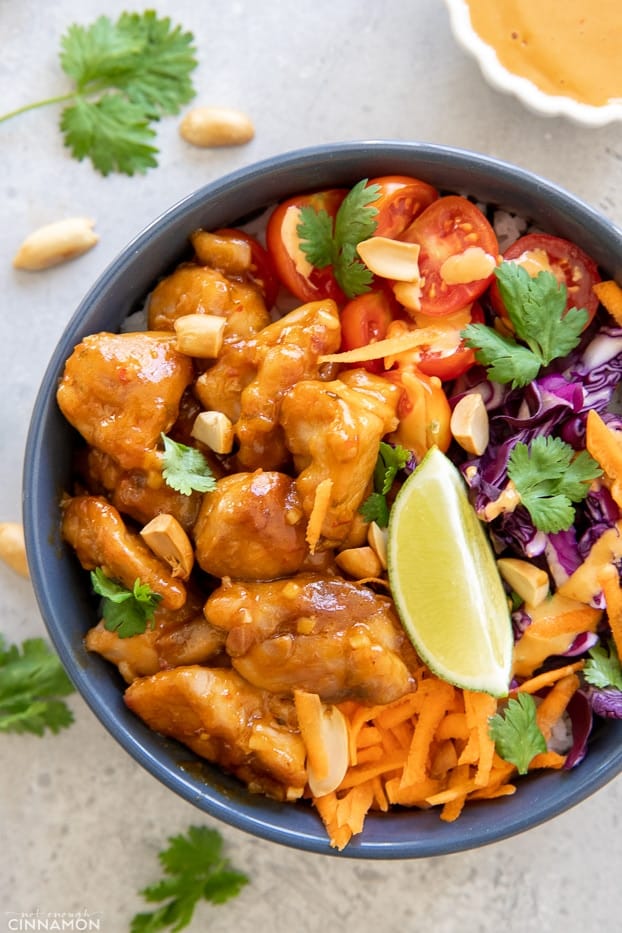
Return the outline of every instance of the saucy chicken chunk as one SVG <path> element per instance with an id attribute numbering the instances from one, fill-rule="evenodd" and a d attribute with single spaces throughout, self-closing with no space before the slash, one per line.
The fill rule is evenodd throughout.
<path id="1" fill-rule="evenodd" d="M 134 681 L 125 692 L 125 703 L 155 731 L 183 742 L 200 756 L 218 764 L 244 781 L 252 792 L 260 792 L 279 800 L 292 800 L 302 796 L 307 778 L 305 765 L 306 749 L 296 726 L 292 701 L 277 700 L 270 694 L 252 686 L 232 670 L 187 665 Z M 290 716 L 284 708 L 290 706 Z"/>
<path id="2" fill-rule="evenodd" d="M 203 570 L 217 577 L 230 576 L 244 579 L 267 580 L 297 572 L 303 564 L 308 550 L 305 539 L 306 524 L 294 480 L 283 473 L 258 470 L 252 473 L 239 473 L 220 479 L 215 491 L 205 494 L 194 532 L 197 561 Z"/>
<path id="3" fill-rule="evenodd" d="M 337 306 L 333 301 L 327 300 L 304 305 L 265 328 L 254 338 L 236 341 L 225 346 L 217 362 L 196 380 L 195 389 L 197 396 L 206 409 L 222 411 L 234 422 L 238 444 L 237 461 L 243 470 L 266 469 L 279 469 L 289 458 L 279 420 L 280 407 L 283 399 L 297 382 L 303 379 L 318 378 L 321 369 L 320 356 L 337 350 L 340 343 L 340 324 Z"/>
<path id="4" fill-rule="evenodd" d="M 396 410 L 401 390 L 386 380 L 360 369 L 342 373 L 339 379 L 328 382 L 309 380 L 298 382 L 283 400 L 280 417 L 287 446 L 293 455 L 297 476 L 296 483 L 305 513 L 309 517 L 313 511 L 317 487 L 321 482 L 330 481 L 330 499 L 321 529 L 322 547 L 334 547 L 345 540 L 370 484 L 377 459 L 380 440 L 397 425 Z"/>
<path id="5" fill-rule="evenodd" d="M 226 582 L 209 597 L 205 606 L 205 616 L 211 624 L 227 631 L 226 648 L 234 667 L 243 678 L 257 687 L 276 693 L 290 693 L 296 688 L 317 694 L 328 704 L 352 698 L 371 704 L 392 702 L 415 688 L 411 669 L 416 662 L 414 652 L 399 623 L 391 600 L 366 587 L 337 578 L 313 574 L 301 574 L 287 579 L 270 582 Z"/>
<path id="6" fill-rule="evenodd" d="M 104 332 L 86 337 L 74 350 L 67 362 L 57 393 L 58 404 L 66 418 L 80 433 L 89 444 L 107 453 L 125 469 L 154 469 L 157 465 L 156 447 L 162 433 L 166 433 L 176 420 L 182 394 L 193 378 L 192 360 L 176 350 L 174 336 L 154 332 L 114 334 Z"/>
<path id="7" fill-rule="evenodd" d="M 162 606 L 171 609 L 180 609 L 186 601 L 186 588 L 173 574 L 167 564 L 154 555 L 138 534 L 128 529 L 117 509 L 101 496 L 78 496 L 64 500 L 62 507 L 61 535 L 73 548 L 82 566 L 88 571 L 100 567 L 107 576 L 118 581 L 131 591 L 137 578 L 162 598 Z"/>

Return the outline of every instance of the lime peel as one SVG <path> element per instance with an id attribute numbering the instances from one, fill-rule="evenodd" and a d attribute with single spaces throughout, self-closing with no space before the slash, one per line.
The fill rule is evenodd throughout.
<path id="1" fill-rule="evenodd" d="M 437 676 L 461 688 L 502 696 L 508 693 L 512 662 L 513 636 L 507 599 L 488 537 L 469 500 L 466 487 L 456 467 L 437 447 L 433 447 L 400 489 L 391 511 L 388 530 L 388 573 L 396 608 L 404 628 L 421 658 Z"/>

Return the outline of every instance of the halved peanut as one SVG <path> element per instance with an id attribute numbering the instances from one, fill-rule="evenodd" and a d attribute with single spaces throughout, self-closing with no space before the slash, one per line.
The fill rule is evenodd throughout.
<path id="1" fill-rule="evenodd" d="M 247 143 L 255 136 L 254 126 L 248 116 L 241 111 L 229 108 L 198 106 L 187 112 L 180 124 L 179 131 L 183 139 L 193 145 L 207 148 L 214 147 L 240 145 Z"/>
<path id="2" fill-rule="evenodd" d="M 92 248 L 99 241 L 99 236 L 93 231 L 94 221 L 84 217 L 73 217 L 42 226 L 25 238 L 13 259 L 13 264 L 15 268 L 31 271 L 39 271 L 77 257 Z"/>
<path id="3" fill-rule="evenodd" d="M 200 263 L 220 270 L 227 274 L 239 274 L 249 270 L 252 260 L 250 244 L 240 237 L 220 235 L 203 230 L 198 230 L 191 234 L 191 242 Z"/>
<path id="4" fill-rule="evenodd" d="M 5 522 L 0 524 L 0 559 L 8 566 L 17 573 L 27 578 L 29 577 L 29 570 L 26 557 L 26 552 L 23 527 L 20 523 L 14 522 Z"/>
<path id="5" fill-rule="evenodd" d="M 368 527 L 368 542 L 370 546 L 376 554 L 381 565 L 382 569 L 387 569 L 387 530 L 382 528 L 373 520 Z"/>
<path id="6" fill-rule="evenodd" d="M 154 554 L 161 558 L 171 567 L 173 576 L 186 580 L 189 578 L 194 564 L 194 555 L 192 545 L 188 536 L 182 526 L 173 515 L 166 513 L 158 515 L 142 528 L 140 535 Z"/>
<path id="7" fill-rule="evenodd" d="M 336 789 L 344 778 L 349 762 L 349 747 L 347 723 L 344 716 L 336 706 L 329 706 L 322 703 L 318 695 L 295 689 L 294 696 L 300 731 L 307 753 L 307 778 L 310 790 L 314 797 L 322 797 Z"/>
<path id="8" fill-rule="evenodd" d="M 335 561 L 338 567 L 347 574 L 355 579 L 364 579 L 370 577 L 379 577 L 383 568 L 380 560 L 377 554 L 373 548 L 369 546 L 361 546 L 363 547 L 351 548 L 340 551 L 335 557 Z"/>
<path id="9" fill-rule="evenodd" d="M 525 602 L 534 607 L 540 605 L 546 598 L 549 592 L 549 578 L 547 572 L 526 561 L 516 558 L 499 558 L 497 564 L 500 574 L 509 585 Z"/>
<path id="10" fill-rule="evenodd" d="M 411 282 L 418 281 L 420 276 L 418 263 L 420 250 L 419 244 L 401 241 L 381 236 L 376 236 L 358 243 L 357 252 L 371 272 L 381 277 L 403 282 Z"/>
<path id="11" fill-rule="evenodd" d="M 485 404 L 479 393 L 472 393 L 462 397 L 454 408 L 450 420 L 450 431 L 460 446 L 469 453 L 479 456 L 483 453 L 488 445 L 489 437 L 489 419 Z"/>
<path id="12" fill-rule="evenodd" d="M 420 311 L 421 307 L 422 287 L 422 283 L 420 279 L 412 282 L 396 282 L 393 288 L 394 294 L 399 303 L 403 305 L 407 310 Z"/>
<path id="13" fill-rule="evenodd" d="M 181 353 L 198 358 L 215 359 L 219 354 L 222 348 L 226 318 L 217 315 L 205 314 L 188 314 L 177 318 L 174 322 L 174 327 L 177 339 L 177 348 Z"/>
<path id="14" fill-rule="evenodd" d="M 227 454 L 232 451 L 234 439 L 234 431 L 232 422 L 224 413 L 214 410 L 202 412 L 196 417 L 191 430 L 191 436 L 218 454 Z"/>

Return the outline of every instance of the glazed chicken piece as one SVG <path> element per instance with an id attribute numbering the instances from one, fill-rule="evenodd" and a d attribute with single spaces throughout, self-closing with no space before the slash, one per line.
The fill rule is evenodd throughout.
<path id="1" fill-rule="evenodd" d="M 308 551 L 305 539 L 306 523 L 294 481 L 285 474 L 259 470 L 252 473 L 237 473 L 219 480 L 215 491 L 205 494 L 194 532 L 197 561 L 204 571 L 218 577 L 226 576 L 254 580 L 268 580 L 297 572 L 302 566 Z"/>
<path id="2" fill-rule="evenodd" d="M 223 663 L 225 633 L 209 624 L 203 614 L 204 595 L 197 592 L 190 592 L 184 606 L 179 611 L 168 610 L 161 606 L 156 609 L 153 628 L 148 627 L 144 633 L 122 639 L 116 632 L 106 630 L 102 620 L 88 631 L 85 637 L 85 645 L 88 650 L 98 653 L 117 666 L 122 677 L 129 683 L 140 677 L 153 674 L 161 670 L 192 664 L 202 664 L 216 661 Z"/>
<path id="3" fill-rule="evenodd" d="M 261 467 L 271 470 L 280 468 L 286 461 L 288 455 L 279 421 L 281 401 L 299 380 L 319 378 L 321 368 L 320 357 L 337 349 L 340 343 L 340 324 L 337 306 L 332 300 L 326 300 L 303 305 L 262 330 L 254 339 L 237 341 L 225 346 L 214 366 L 198 378 L 195 387 L 196 395 L 205 408 L 223 411 L 233 421 L 239 446 L 237 460 L 242 470 L 253 470 Z"/>
<path id="4" fill-rule="evenodd" d="M 107 576 L 122 583 L 127 589 L 132 589 L 137 578 L 162 597 L 161 605 L 169 609 L 180 609 L 186 601 L 186 588 L 172 573 L 168 565 L 153 554 L 138 534 L 131 531 L 127 528 L 117 509 L 104 498 L 97 496 L 78 496 L 64 500 L 62 504 L 62 536 L 75 551 L 80 562 L 87 571 L 100 567 Z"/>
<path id="5" fill-rule="evenodd" d="M 317 694 L 328 704 L 352 698 L 368 704 L 388 703 L 415 689 L 411 671 L 416 663 L 414 651 L 398 621 L 392 600 L 364 586 L 340 578 L 311 574 L 300 574 L 288 579 L 260 583 L 227 581 L 208 598 L 204 613 L 210 623 L 227 631 L 226 650 L 239 674 L 256 687 L 278 693 L 291 693 L 296 688 Z"/>
<path id="6" fill-rule="evenodd" d="M 301 796 L 306 783 L 305 746 L 295 724 L 292 702 L 287 703 L 251 686 L 232 670 L 185 666 L 137 680 L 126 689 L 125 698 L 127 706 L 157 732 L 186 744 L 198 755 L 218 764 L 241 779 L 251 791 L 263 793 L 278 800 L 292 800 Z"/>
<path id="7" fill-rule="evenodd" d="M 80 479 L 91 494 L 105 494 L 111 503 L 123 514 L 144 525 L 157 515 L 164 513 L 173 515 L 187 532 L 191 530 L 198 516 L 202 495 L 194 491 L 189 495 L 184 495 L 173 489 L 153 474 L 138 470 L 125 471 L 108 455 L 94 448 L 89 448 L 78 467 Z"/>
<path id="8" fill-rule="evenodd" d="M 156 469 L 158 460 L 155 450 L 161 433 L 167 433 L 176 420 L 182 394 L 193 378 L 192 361 L 176 350 L 174 336 L 153 332 L 116 334 L 104 332 L 86 337 L 74 350 L 67 362 L 57 393 L 58 404 L 67 419 L 91 445 L 107 453 L 125 469 Z"/>
<path id="9" fill-rule="evenodd" d="M 151 294 L 148 306 L 148 323 L 151 330 L 173 331 L 175 319 L 188 314 L 213 314 L 227 319 L 224 331 L 225 337 L 235 336 L 249 338 L 270 323 L 270 316 L 258 287 L 252 284 L 233 280 L 214 269 L 192 263 L 185 263 L 160 282 Z"/>
<path id="10" fill-rule="evenodd" d="M 288 449 L 292 452 L 298 476 L 296 482 L 306 516 L 310 516 L 314 508 L 317 486 L 328 479 L 331 483 L 330 500 L 321 529 L 322 547 L 334 547 L 345 540 L 369 487 L 377 459 L 380 440 L 397 426 L 396 410 L 401 391 L 387 380 L 362 370 L 351 370 L 341 374 L 339 379 L 329 382 L 310 380 L 297 383 L 283 400 L 280 417 Z"/>

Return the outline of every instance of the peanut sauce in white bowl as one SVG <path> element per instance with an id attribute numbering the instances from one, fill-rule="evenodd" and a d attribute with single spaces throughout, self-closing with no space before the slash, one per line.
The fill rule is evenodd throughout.
<path id="1" fill-rule="evenodd" d="M 454 35 L 459 44 L 476 58 L 485 77 L 491 85 L 518 98 L 528 108 L 543 115 L 564 116 L 583 125 L 600 126 L 622 119 L 622 68 L 620 62 L 622 47 L 622 2 L 616 0 L 547 0 L 446 0 Z"/>

